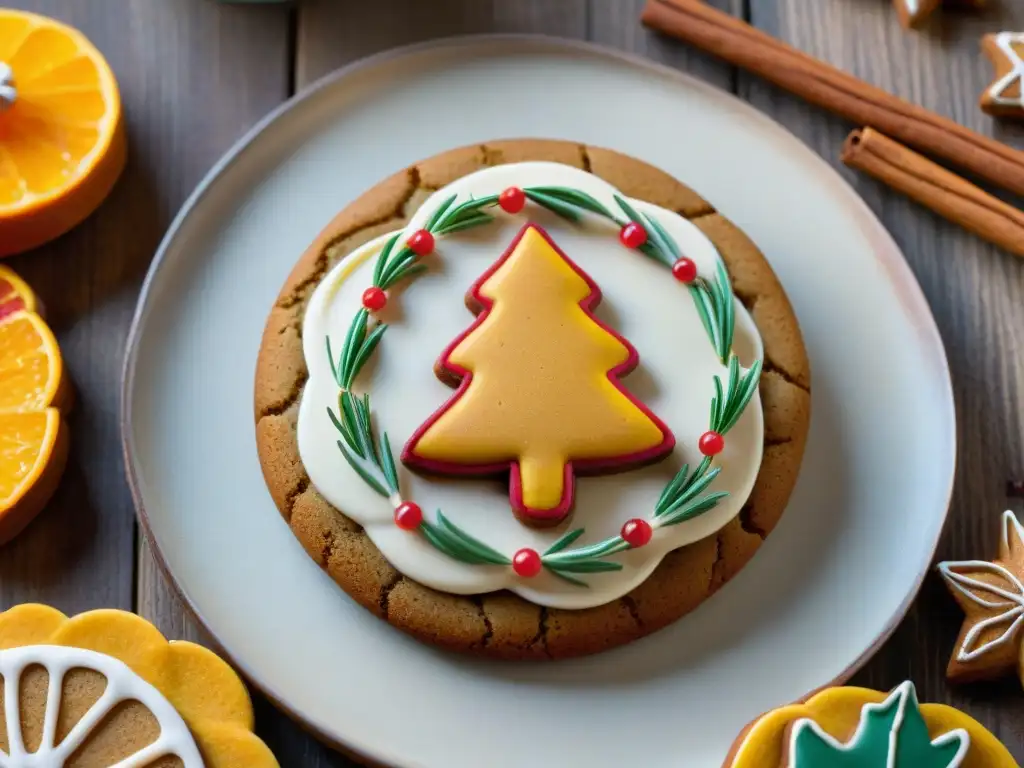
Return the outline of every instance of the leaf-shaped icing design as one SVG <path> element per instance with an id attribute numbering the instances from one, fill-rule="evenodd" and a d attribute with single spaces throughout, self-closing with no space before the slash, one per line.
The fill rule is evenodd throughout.
<path id="1" fill-rule="evenodd" d="M 792 727 L 787 765 L 791 768 L 960 768 L 970 748 L 970 736 L 964 728 L 950 731 L 932 740 L 920 710 L 914 686 L 909 680 L 900 686 L 882 703 L 864 705 L 856 731 L 845 744 L 826 733 L 813 719 L 806 718 L 795 721 Z"/>
<path id="2" fill-rule="evenodd" d="M 1008 569 L 1001 564 L 982 561 L 940 562 L 939 571 L 955 594 L 963 597 L 959 602 L 974 606 L 986 617 L 971 626 L 957 652 L 957 660 L 966 663 L 974 660 L 996 647 L 1013 640 L 1024 622 L 1024 584 Z M 1007 524 L 1004 529 L 1005 545 L 1008 551 L 1022 543 L 1020 526 L 1013 517 L 1013 525 Z M 1005 626 L 1004 630 L 991 638 L 991 633 Z"/>
<path id="3" fill-rule="evenodd" d="M 153 716 L 161 729 L 157 739 L 109 768 L 143 768 L 166 756 L 177 756 L 186 768 L 203 768 L 203 761 L 188 727 L 178 712 L 156 688 L 137 675 L 123 662 L 110 656 L 85 649 L 47 645 L 31 645 L 0 651 L 0 674 L 4 681 L 4 714 L 9 752 L 0 754 L 0 766 L 7 768 L 61 767 L 86 742 L 118 704 L 129 701 L 139 701 Z M 62 704 L 64 676 L 77 667 L 99 672 L 107 681 L 104 691 L 64 738 L 57 742 L 58 715 Z M 26 669 L 36 664 L 47 670 L 48 685 L 40 744 L 31 754 L 26 747 L 22 729 L 19 680 Z"/>

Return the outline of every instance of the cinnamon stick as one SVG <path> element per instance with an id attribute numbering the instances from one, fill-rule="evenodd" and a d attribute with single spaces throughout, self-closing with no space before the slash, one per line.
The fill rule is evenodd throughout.
<path id="1" fill-rule="evenodd" d="M 1018 256 L 1024 257 L 1024 213 L 987 193 L 971 183 L 873 129 L 866 128 L 853 131 L 845 141 L 841 160 L 848 166 L 865 172 L 962 227 Z"/>
<path id="2" fill-rule="evenodd" d="M 962 168 L 995 185 L 1024 196 L 1024 153 L 964 127 L 946 118 L 903 100 L 788 45 L 738 19 L 699 0 L 648 0 L 642 15 L 643 23 L 666 34 L 679 38 L 732 64 L 750 71 L 808 101 L 861 125 L 870 125 L 903 143 Z"/>

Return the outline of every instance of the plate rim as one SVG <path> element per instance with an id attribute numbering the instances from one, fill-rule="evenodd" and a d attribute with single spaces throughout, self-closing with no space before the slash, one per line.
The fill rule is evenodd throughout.
<path id="1" fill-rule="evenodd" d="M 269 111 L 250 128 L 211 166 L 182 204 L 165 232 L 143 279 L 126 338 L 121 377 L 119 419 L 125 473 L 137 519 L 161 574 L 188 614 L 200 625 L 219 655 L 231 664 L 249 683 L 295 723 L 330 748 L 371 765 L 385 766 L 379 752 L 340 739 L 293 707 L 249 665 L 240 662 L 224 643 L 175 577 L 153 533 L 144 501 L 137 466 L 135 442 L 130 426 L 141 329 L 149 311 L 150 296 L 181 229 L 218 180 L 267 129 L 286 114 L 352 76 L 399 59 L 442 49 L 500 46 L 504 52 L 533 46 L 558 53 L 572 53 L 603 58 L 619 64 L 646 70 L 693 87 L 710 90 L 770 122 L 803 145 L 815 162 L 849 193 L 849 202 L 876 231 L 864 234 L 877 244 L 874 252 L 892 282 L 907 292 L 906 300 L 919 323 L 917 333 L 934 345 L 942 378 L 942 398 L 948 408 L 944 416 L 950 426 L 950 452 L 946 458 L 948 470 L 941 524 L 937 526 L 934 540 L 927 543 L 931 557 L 888 622 L 868 647 L 834 678 L 793 701 L 801 703 L 826 688 L 843 685 L 871 659 L 905 619 L 929 572 L 947 523 L 954 489 L 959 440 L 952 378 L 944 342 L 927 298 L 899 245 L 861 195 L 821 155 L 774 118 L 739 96 L 695 75 L 632 53 L 595 42 L 537 33 L 482 33 L 451 35 L 386 49 L 353 61 L 318 78 Z"/>

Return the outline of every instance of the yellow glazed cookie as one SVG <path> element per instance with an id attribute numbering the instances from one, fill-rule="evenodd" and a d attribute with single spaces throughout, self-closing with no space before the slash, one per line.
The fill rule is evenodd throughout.
<path id="1" fill-rule="evenodd" d="M 410 439 L 402 458 L 404 464 L 440 474 L 490 474 L 511 467 L 510 499 L 513 512 L 527 525 L 544 526 L 556 524 L 566 517 L 573 505 L 574 472 L 600 473 L 643 464 L 663 458 L 676 444 L 670 429 L 624 388 L 619 379 L 638 365 L 637 350 L 592 315 L 601 297 L 600 288 L 535 225 L 526 225 L 504 255 L 471 288 L 465 303 L 479 315 L 476 323 L 447 347 L 436 366 L 439 377 L 459 387 L 458 394 L 428 419 Z M 486 430 L 474 429 L 480 422 L 489 425 Z"/>
<path id="2" fill-rule="evenodd" d="M 252 703 L 242 682 L 227 664 L 209 650 L 189 642 L 167 641 L 151 624 L 136 615 L 118 610 L 95 610 L 70 618 L 45 605 L 25 604 L 0 613 L 0 671 L 6 716 L 0 731 L 0 749 L 6 754 L 0 764 L 16 766 L 35 765 L 57 768 L 107 768 L 114 765 L 155 768 L 276 768 L 278 763 L 263 742 L 254 735 Z M 14 722 L 11 711 L 21 713 Z"/>
<path id="3" fill-rule="evenodd" d="M 809 699 L 806 703 L 787 706 L 767 713 L 749 725 L 739 737 L 724 764 L 724 768 L 1017 768 L 1017 763 L 992 734 L 968 715 L 946 705 L 919 704 L 913 683 L 907 681 L 888 694 L 856 687 L 829 688 Z"/>

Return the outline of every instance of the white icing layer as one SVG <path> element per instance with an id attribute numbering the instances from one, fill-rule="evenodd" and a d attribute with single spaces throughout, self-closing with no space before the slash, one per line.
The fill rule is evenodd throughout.
<path id="1" fill-rule="evenodd" d="M 177 756 L 187 768 L 204 768 L 201 756 L 189 729 L 177 711 L 160 692 L 119 660 L 101 653 L 72 647 L 37 645 L 0 651 L 0 675 L 4 680 L 5 718 L 9 753 L 0 753 L 0 768 L 60 768 L 101 724 L 110 712 L 121 702 L 138 701 L 150 711 L 160 726 L 160 733 L 156 741 L 108 768 L 142 768 L 165 756 Z M 59 744 L 55 743 L 64 675 L 76 668 L 94 670 L 106 678 L 107 684 L 103 693 Z M 49 679 L 41 743 L 35 752 L 27 753 L 22 732 L 18 681 L 25 670 L 36 664 L 46 669 Z"/>
<path id="2" fill-rule="evenodd" d="M 377 427 L 387 432 L 397 457 L 406 440 L 454 392 L 434 376 L 433 365 L 446 345 L 469 327 L 474 318 L 463 303 L 468 287 L 496 261 L 527 220 L 542 226 L 562 250 L 597 282 L 604 296 L 595 314 L 631 342 L 640 355 L 640 366 L 621 381 L 674 431 L 677 444 L 672 456 L 654 465 L 622 474 L 577 479 L 575 512 L 568 524 L 549 530 L 528 529 L 514 519 L 509 505 L 507 481 L 421 477 L 398 465 L 402 496 L 419 503 L 430 520 L 439 508 L 459 527 L 508 556 L 526 546 L 542 552 L 570 527 L 587 529 L 575 547 L 616 535 L 625 521 L 635 516 L 649 519 L 661 491 L 684 462 L 695 468 L 702 458 L 696 444 L 707 428 L 715 374 L 727 381 L 727 370 L 718 359 L 686 288 L 673 279 L 667 268 L 621 246 L 614 225 L 595 217 L 573 225 L 529 203 L 525 211 L 512 217 L 495 208 L 496 222 L 439 239 L 435 254 L 425 260 L 431 269 L 412 283 L 393 289 L 385 319 L 390 325 L 370 364 L 362 371 L 353 389 L 370 393 Z M 759 395 L 753 397 L 715 462 L 723 470 L 710 489 L 731 494 L 710 512 L 676 526 L 658 529 L 649 545 L 613 556 L 625 566 L 622 571 L 587 575 L 588 588 L 572 586 L 546 573 L 522 580 L 508 567 L 465 565 L 439 552 L 419 535 L 393 525 L 393 500 L 381 498 L 350 468 L 336 446 L 338 436 L 326 411 L 336 407 L 338 392 L 326 355 L 325 338 L 339 350 L 366 288 L 371 285 L 374 260 L 387 237 L 382 237 L 353 252 L 327 274 L 312 296 L 304 322 L 303 341 L 309 376 L 299 410 L 298 439 L 302 461 L 314 485 L 331 504 L 362 525 L 386 558 L 404 575 L 441 591 L 467 595 L 509 589 L 536 604 L 577 610 L 610 602 L 643 583 L 668 551 L 710 536 L 736 516 L 749 495 L 760 466 L 763 446 L 763 415 Z M 497 193 L 510 186 L 565 186 L 585 191 L 614 211 L 616 189 L 587 172 L 553 163 L 526 163 L 486 169 L 459 180 L 430 197 L 406 228 L 401 240 L 422 227 L 444 199 L 457 192 L 459 201 Z M 670 211 L 632 200 L 635 208 L 658 218 L 704 277 L 713 278 L 719 257 L 712 243 L 695 225 Z M 751 317 L 737 301 L 734 349 L 746 367 L 762 356 L 761 342 Z"/>
<path id="3" fill-rule="evenodd" d="M 1024 59 L 1018 53 L 1014 46 L 1024 46 L 1024 33 L 1003 32 L 996 35 L 995 41 L 1000 50 L 1005 54 L 1012 65 L 1010 72 L 993 84 L 989 92 L 990 99 L 997 105 L 1024 109 Z M 1015 83 L 1020 85 L 1020 94 L 1016 96 L 1007 96 L 1008 91 Z"/>

